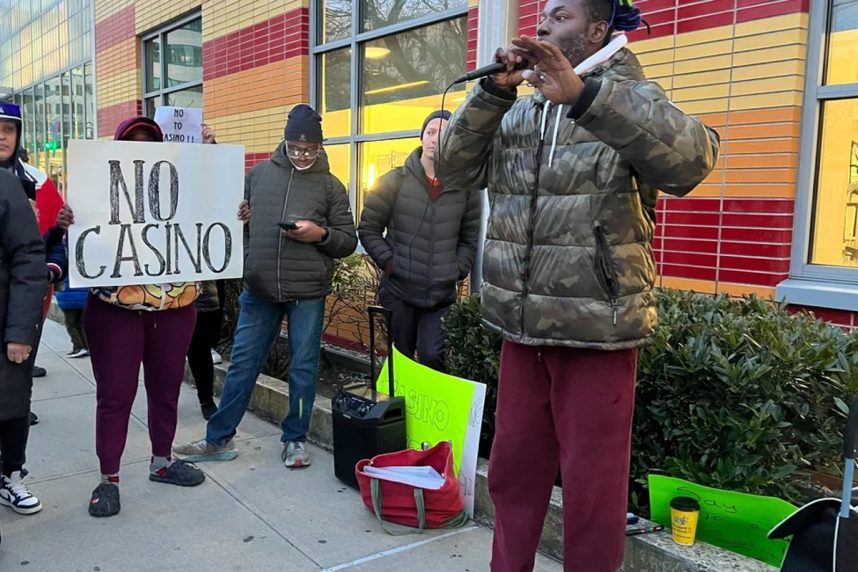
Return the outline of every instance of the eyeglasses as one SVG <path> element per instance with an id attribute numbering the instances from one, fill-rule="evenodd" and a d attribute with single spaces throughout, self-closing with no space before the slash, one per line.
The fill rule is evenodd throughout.
<path id="1" fill-rule="evenodd" d="M 316 148 L 311 150 L 298 148 L 287 144 L 287 154 L 289 158 L 296 159 L 314 159 L 318 157 L 320 152 L 320 148 Z"/>

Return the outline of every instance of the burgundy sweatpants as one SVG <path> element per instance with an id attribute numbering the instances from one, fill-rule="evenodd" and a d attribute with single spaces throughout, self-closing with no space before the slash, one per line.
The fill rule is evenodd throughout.
<path id="1" fill-rule="evenodd" d="M 177 408 L 181 384 L 183 379 L 185 358 L 195 326 L 196 311 L 193 305 L 181 309 L 152 312 L 128 310 L 106 303 L 90 294 L 84 314 L 84 326 L 89 345 L 94 376 L 97 385 L 96 450 L 100 462 L 102 474 L 115 474 L 119 472 L 121 459 L 125 446 L 132 407 L 137 391 L 140 366 L 144 367 L 144 384 L 147 392 L 149 432 L 153 456 L 170 457 L 177 424 Z"/>
<path id="2" fill-rule="evenodd" d="M 502 348 L 495 434 L 489 469 L 489 488 L 496 512 L 491 570 L 495 572 L 525 572 L 533 569 L 537 547 L 558 468 L 562 474 L 564 513 L 564 570 L 579 572 L 617 572 L 623 561 L 637 350 L 605 351 L 525 346 L 505 341 Z"/>

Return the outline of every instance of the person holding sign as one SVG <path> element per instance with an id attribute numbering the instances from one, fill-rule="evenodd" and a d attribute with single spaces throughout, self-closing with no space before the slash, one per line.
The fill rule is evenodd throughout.
<path id="1" fill-rule="evenodd" d="M 47 289 L 44 243 L 39 233 L 33 208 L 18 178 L 3 167 L 15 145 L 10 145 L 6 122 L 0 119 L 0 330 L 4 350 L 0 360 L 0 455 L 2 459 L 2 473 L 0 477 L 0 503 L 21 514 L 33 514 L 42 510 L 42 505 L 22 481 L 27 473 L 24 467 L 29 432 L 32 385 L 33 350 L 39 339 L 42 322 L 42 300 Z"/>
<path id="2" fill-rule="evenodd" d="M 171 449 L 177 425 L 177 406 L 184 373 L 185 359 L 195 326 L 198 286 L 195 281 L 169 284 L 95 288 L 90 291 L 84 315 L 84 327 L 89 346 L 97 389 L 96 428 L 96 449 L 102 473 L 101 481 L 92 494 L 88 512 L 95 517 L 110 517 L 120 512 L 119 473 L 121 457 L 125 446 L 130 415 L 137 389 L 140 367 L 143 366 L 148 405 L 149 432 L 152 448 L 149 479 L 153 481 L 183 486 L 195 486 L 204 483 L 205 473 L 192 465 L 172 458 Z M 162 142 L 163 135 L 158 125 L 147 117 L 134 117 L 119 123 L 113 139 L 121 141 Z M 68 206 L 60 212 L 60 224 L 74 224 L 74 214 Z"/>
<path id="3" fill-rule="evenodd" d="M 298 105 L 290 112 L 283 141 L 274 152 L 271 159 L 253 167 L 245 177 L 245 194 L 251 212 L 244 270 L 245 289 L 239 300 L 240 308 L 231 361 L 218 409 L 209 420 L 205 438 L 173 449 L 177 456 L 191 462 L 233 460 L 238 454 L 232 439 L 250 401 L 253 389 L 267 355 L 280 332 L 283 320 L 287 318 L 290 361 L 288 377 L 290 408 L 282 422 L 283 462 L 289 468 L 306 467 L 312 462 L 305 443 L 315 399 L 325 301 L 331 289 L 334 259 L 349 256 L 358 244 L 346 187 L 330 172 L 327 156 L 322 151 L 323 136 L 320 115 L 308 105 Z"/>
<path id="4" fill-rule="evenodd" d="M 426 117 L 421 132 L 421 146 L 410 155 L 404 165 L 382 176 L 370 195 L 366 198 L 358 232 L 362 244 L 375 263 L 383 272 L 379 295 L 381 303 L 392 312 L 392 339 L 400 352 L 413 360 L 416 350 L 420 363 L 439 371 L 445 371 L 445 339 L 441 322 L 457 297 L 457 281 L 462 280 L 471 272 L 479 239 L 481 200 L 481 192 L 444 187 L 435 176 L 435 153 L 441 134 L 451 114 L 446 111 L 437 111 Z"/>
<path id="5" fill-rule="evenodd" d="M 719 152 L 719 135 L 672 104 L 660 86 L 646 80 L 636 56 L 625 47 L 626 35 L 611 32 L 635 30 L 640 24 L 640 11 L 628 0 L 547 0 L 534 37 L 513 38 L 511 47 L 496 52 L 504 70 L 479 82 L 451 120 L 444 139 L 437 172 L 445 186 L 476 189 L 488 187 L 491 205 L 483 266 L 482 315 L 486 325 L 503 335 L 494 443 L 490 458 L 489 487 L 496 510 L 491 570 L 498 572 L 531 570 L 558 467 L 562 475 L 564 514 L 564 565 L 569 571 L 614 572 L 622 565 L 637 354 L 656 326 L 657 312 L 652 293 L 655 276 L 652 241 L 658 191 L 680 196 L 690 192 L 712 172 Z M 516 89 L 526 80 L 538 89 L 533 96 L 520 97 Z"/>

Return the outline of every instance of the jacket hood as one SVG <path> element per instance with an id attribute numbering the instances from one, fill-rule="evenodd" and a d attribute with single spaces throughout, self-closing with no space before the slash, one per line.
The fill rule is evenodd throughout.
<path id="1" fill-rule="evenodd" d="M 22 167 L 19 167 L 20 160 L 19 159 L 20 150 L 22 146 L 23 126 L 20 107 L 16 105 L 8 103 L 0 102 L 0 119 L 13 122 L 16 130 L 16 145 L 10 158 L 5 161 L 0 161 L 0 168 L 6 169 L 11 171 L 18 175 L 22 180 L 26 180 L 23 174 Z"/>
<path id="2" fill-rule="evenodd" d="M 153 120 L 144 116 L 135 116 L 120 122 L 115 131 L 114 138 L 115 141 L 127 140 L 128 135 L 135 129 L 141 129 L 146 131 L 155 138 L 156 141 L 163 141 L 164 137 L 160 126 Z"/>
<path id="3" fill-rule="evenodd" d="M 419 180 L 427 187 L 427 176 L 421 161 L 423 151 L 421 146 L 413 150 L 404 163 L 404 167 L 407 172 Z"/>
<path id="4" fill-rule="evenodd" d="M 404 167 L 407 173 L 419 180 L 427 191 L 429 190 L 429 180 L 421 161 L 423 151 L 422 147 L 418 147 L 409 155 L 405 162 Z M 454 188 L 449 188 L 445 185 L 442 191 L 444 193 L 454 190 Z"/>
<path id="5" fill-rule="evenodd" d="M 280 167 L 290 169 L 294 166 L 286 154 L 286 141 L 282 141 L 272 154 L 271 159 L 273 163 Z M 306 173 L 329 172 L 330 168 L 329 161 L 323 147 L 315 163 L 308 169 L 300 172 Z"/>
<path id="6" fill-rule="evenodd" d="M 646 79 L 641 65 L 636 55 L 628 49 L 624 47 L 618 51 L 606 62 L 597 66 L 591 71 L 584 75 L 585 77 L 602 75 L 638 81 Z"/>
<path id="7" fill-rule="evenodd" d="M 581 75 L 582 79 L 604 77 L 641 81 L 645 79 L 641 65 L 634 54 L 625 47 L 628 40 L 624 35 L 615 36 L 609 44 L 576 67 Z M 532 104 L 543 107 L 540 136 L 544 140 L 549 136 L 547 120 L 552 105 L 541 92 L 537 91 L 532 99 Z M 562 121 L 564 105 L 560 104 L 556 114 L 550 146 L 548 165 L 552 167 Z"/>

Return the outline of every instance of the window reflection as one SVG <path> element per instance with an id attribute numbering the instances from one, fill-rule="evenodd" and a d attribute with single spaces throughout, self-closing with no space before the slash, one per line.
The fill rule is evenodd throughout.
<path id="1" fill-rule="evenodd" d="M 373 30 L 427 15 L 442 12 L 454 8 L 459 8 L 468 6 L 467 0 L 361 0 L 362 17 L 362 31 Z"/>
<path id="2" fill-rule="evenodd" d="M 365 133 L 374 133 L 407 129 L 418 129 L 426 115 L 440 107 L 442 92 L 453 80 L 464 72 L 466 57 L 466 18 L 458 18 L 369 42 L 362 47 L 363 86 L 362 107 L 362 128 Z"/>
<path id="3" fill-rule="evenodd" d="M 199 108 L 203 108 L 202 85 L 203 70 L 202 53 L 202 18 L 195 18 L 177 27 L 167 28 L 156 36 L 143 42 L 143 65 L 146 77 L 143 112 L 150 117 L 154 117 L 155 109 L 161 105 Z"/>
<path id="4" fill-rule="evenodd" d="M 323 43 L 326 43 L 346 38 L 351 35 L 352 0 L 325 0 L 322 7 L 320 35 Z"/>
<path id="5" fill-rule="evenodd" d="M 94 85 L 93 68 L 91 64 L 84 65 L 84 94 L 85 100 L 84 104 L 85 118 L 85 133 L 84 137 L 87 139 L 93 139 L 95 136 L 96 114 L 94 96 Z"/>
<path id="6" fill-rule="evenodd" d="M 202 108 L 203 106 L 202 86 L 196 86 L 191 88 L 167 94 L 166 99 L 166 105 L 171 106 L 183 107 Z"/>
<path id="7" fill-rule="evenodd" d="M 323 117 L 326 137 L 338 137 L 343 144 L 326 146 L 334 173 L 346 181 L 350 176 L 355 216 L 359 217 L 364 197 L 383 174 L 403 163 L 420 142 L 416 137 L 364 142 L 362 135 L 381 136 L 419 130 L 426 116 L 441 107 L 442 91 L 466 69 L 467 23 L 464 15 L 433 22 L 411 30 L 394 34 L 384 29 L 399 23 L 459 8 L 463 15 L 469 0 L 358 0 L 359 13 L 352 14 L 352 0 L 324 0 L 320 3 L 318 44 L 326 44 L 339 40 L 349 40 L 347 46 L 322 52 L 315 59 L 318 82 L 314 87 L 319 110 Z M 453 110 L 464 98 L 464 91 L 453 91 L 447 98 L 446 107 Z M 380 38 L 358 41 L 352 29 L 362 32 L 378 31 Z M 358 151 L 357 172 L 349 172 L 350 148 Z M 357 60 L 358 76 L 351 74 L 353 58 Z M 359 121 L 355 121 L 351 113 L 358 113 Z"/>
<path id="8" fill-rule="evenodd" d="M 373 190 L 379 178 L 386 173 L 397 167 L 404 165 L 406 160 L 413 150 L 421 145 L 419 138 L 407 138 L 363 143 L 360 147 L 360 166 L 356 216 L 359 217 L 366 195 Z"/>
<path id="9" fill-rule="evenodd" d="M 831 15 L 828 54 L 826 70 L 826 84 L 841 84 L 858 82 L 858 28 L 858 0 L 834 0 Z"/>
<path id="10" fill-rule="evenodd" d="M 349 187 L 350 175 L 351 171 L 350 158 L 350 148 L 349 144 L 340 144 L 338 145 L 325 145 L 324 149 L 328 159 L 331 173 L 339 179 L 348 190 Z"/>
<path id="11" fill-rule="evenodd" d="M 167 85 L 171 87 L 186 83 L 202 80 L 202 27 L 200 18 L 191 21 L 176 29 L 169 32 L 166 36 L 166 57 L 168 81 Z"/>
<path id="12" fill-rule="evenodd" d="M 813 221 L 811 263 L 838 266 L 858 267 L 858 99 L 830 101 L 823 103 L 821 141 Z"/>
<path id="13" fill-rule="evenodd" d="M 320 106 L 319 111 L 323 118 L 324 130 L 327 137 L 337 137 L 349 135 L 351 127 L 350 83 L 350 49 L 341 49 L 323 55 L 320 59 Z"/>
<path id="14" fill-rule="evenodd" d="M 153 91 L 161 88 L 161 72 L 162 68 L 160 54 L 160 43 L 157 38 L 144 43 L 144 56 L 146 60 L 146 91 Z"/>

